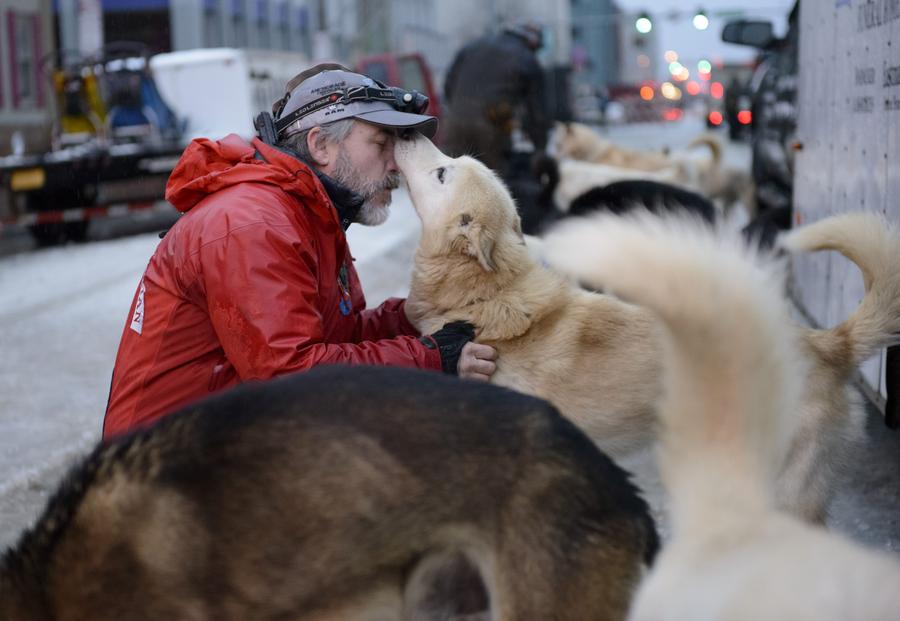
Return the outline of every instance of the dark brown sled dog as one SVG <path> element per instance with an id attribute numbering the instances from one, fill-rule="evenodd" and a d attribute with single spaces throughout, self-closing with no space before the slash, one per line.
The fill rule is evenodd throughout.
<path id="1" fill-rule="evenodd" d="M 331 367 L 235 389 L 168 417 L 154 427 L 98 448 L 69 475 L 39 521 L 4 558 L 0 572 L 0 620 L 249 619 L 357 620 L 482 618 L 497 620 L 578 620 L 623 618 L 641 573 L 657 548 L 656 532 L 646 506 L 623 472 L 546 402 L 496 387 L 421 371 L 367 367 Z"/>

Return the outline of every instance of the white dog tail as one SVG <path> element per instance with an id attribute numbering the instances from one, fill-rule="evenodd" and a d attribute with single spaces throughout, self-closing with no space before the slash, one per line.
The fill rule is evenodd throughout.
<path id="1" fill-rule="evenodd" d="M 734 235 L 717 235 L 698 221 L 658 217 L 643 213 L 625 217 L 607 216 L 563 224 L 545 238 L 545 252 L 551 264 L 591 285 L 604 288 L 657 314 L 662 321 L 665 347 L 665 388 L 660 410 L 662 434 L 660 469 L 672 499 L 673 518 L 677 527 L 702 526 L 704 515 L 730 508 L 735 521 L 742 523 L 772 506 L 773 482 L 787 449 L 805 374 L 782 292 L 782 265 L 759 257 Z"/>
<path id="2" fill-rule="evenodd" d="M 830 217 L 790 232 L 780 239 L 780 246 L 792 251 L 836 250 L 857 265 L 863 276 L 865 294 L 859 306 L 845 321 L 830 329 L 820 332 L 829 338 L 821 340 L 832 344 L 836 361 L 843 361 L 848 372 L 873 355 L 881 348 L 897 342 L 900 335 L 900 232 L 877 213 L 857 212 Z"/>
<path id="3" fill-rule="evenodd" d="M 717 169 L 720 165 L 722 160 L 722 146 L 718 138 L 712 135 L 704 134 L 691 141 L 687 147 L 689 150 L 699 146 L 706 146 L 710 151 L 713 167 Z"/>

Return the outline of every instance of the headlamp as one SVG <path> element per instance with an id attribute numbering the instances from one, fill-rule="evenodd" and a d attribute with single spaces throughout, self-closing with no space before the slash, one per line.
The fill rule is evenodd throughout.
<path id="1" fill-rule="evenodd" d="M 399 87 L 385 87 L 379 82 L 376 86 L 360 86 L 331 92 L 301 107 L 282 117 L 279 116 L 289 101 L 291 94 L 286 94 L 276 107 L 275 130 L 278 137 L 289 127 L 304 117 L 337 103 L 348 104 L 356 102 L 381 101 L 389 104 L 398 111 L 419 114 L 424 113 L 429 103 L 429 98 L 418 91 L 408 91 Z"/>

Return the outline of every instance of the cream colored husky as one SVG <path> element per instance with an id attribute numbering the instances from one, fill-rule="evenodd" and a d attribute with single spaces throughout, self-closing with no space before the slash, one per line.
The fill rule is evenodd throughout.
<path id="1" fill-rule="evenodd" d="M 649 311 L 607 295 L 582 291 L 566 278 L 536 262 L 526 249 L 514 204 L 506 188 L 491 171 L 472 157 L 448 158 L 422 136 L 412 141 L 398 141 L 395 153 L 423 227 L 405 312 L 421 332 L 431 333 L 450 321 L 467 320 L 479 328 L 478 341 L 496 346 L 500 356 L 493 382 L 550 400 L 608 453 L 620 457 L 653 444 L 656 434 L 654 408 L 661 390 L 661 350 L 658 321 Z M 830 330 L 797 329 L 811 367 L 805 382 L 805 398 L 798 414 L 800 425 L 779 481 L 780 504 L 806 519 L 823 521 L 832 490 L 833 470 L 839 466 L 862 422 L 847 385 L 858 364 L 891 340 L 892 333 L 900 330 L 900 236 L 876 219 L 864 215 L 824 221 L 800 231 L 791 240 L 795 249 L 835 248 L 854 260 L 867 276 L 867 294 L 854 315 Z M 588 236 L 570 249 L 577 263 L 595 244 Z M 659 278 L 648 271 L 642 279 Z"/>
<path id="2" fill-rule="evenodd" d="M 549 150 L 560 160 L 560 185 L 554 197 L 558 207 L 565 210 L 575 195 L 567 196 L 567 187 L 581 188 L 591 176 L 589 164 L 577 167 L 568 162 L 574 160 L 620 171 L 619 178 L 630 178 L 627 172 L 650 179 L 673 183 L 699 191 L 711 199 L 719 201 L 726 212 L 739 201 L 743 203 L 751 217 L 755 215 L 755 194 L 752 179 L 745 171 L 724 166 L 722 146 L 718 138 L 711 134 L 702 134 L 693 140 L 684 151 L 667 154 L 626 148 L 602 137 L 595 129 L 581 123 L 557 123 L 551 133 Z M 592 173 L 599 181 L 593 185 L 603 185 L 602 180 L 611 177 L 610 172 Z M 710 153 L 707 158 L 693 153 L 694 147 L 706 147 Z"/>
<path id="3" fill-rule="evenodd" d="M 670 496 L 671 539 L 637 593 L 630 616 L 633 621 L 789 619 L 793 620 L 896 619 L 900 610 L 900 562 L 887 554 L 870 550 L 776 511 L 774 490 L 779 468 L 796 442 L 796 424 L 804 422 L 804 406 L 809 394 L 810 370 L 823 362 L 811 356 L 803 334 L 791 327 L 783 291 L 781 266 L 752 255 L 737 238 L 717 238 L 707 229 L 643 214 L 632 218 L 607 217 L 558 231 L 547 245 L 547 255 L 567 264 L 583 281 L 605 287 L 655 313 L 664 327 L 660 470 Z M 790 242 L 803 247 L 828 232 L 849 239 L 864 233 L 878 247 L 882 243 L 864 216 L 851 216 L 800 231 Z M 860 352 L 859 328 L 851 325 L 842 332 L 847 356 Z M 877 247 L 870 256 L 856 255 L 861 264 L 881 258 Z M 871 295 L 871 280 L 880 270 L 865 271 Z"/>

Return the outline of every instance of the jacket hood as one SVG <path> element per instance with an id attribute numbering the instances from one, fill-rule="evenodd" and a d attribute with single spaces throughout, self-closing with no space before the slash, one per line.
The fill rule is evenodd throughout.
<path id="1" fill-rule="evenodd" d="M 310 168 L 295 158 L 266 144 L 255 137 L 250 143 L 235 134 L 230 134 L 221 140 L 195 139 L 188 145 L 170 176 L 166 188 L 166 200 L 182 212 L 187 212 L 208 195 L 236 184 L 252 182 L 273 184 L 298 197 L 316 199 L 307 202 L 314 205 L 326 205 L 332 212 L 331 203 L 322 185 Z"/>

